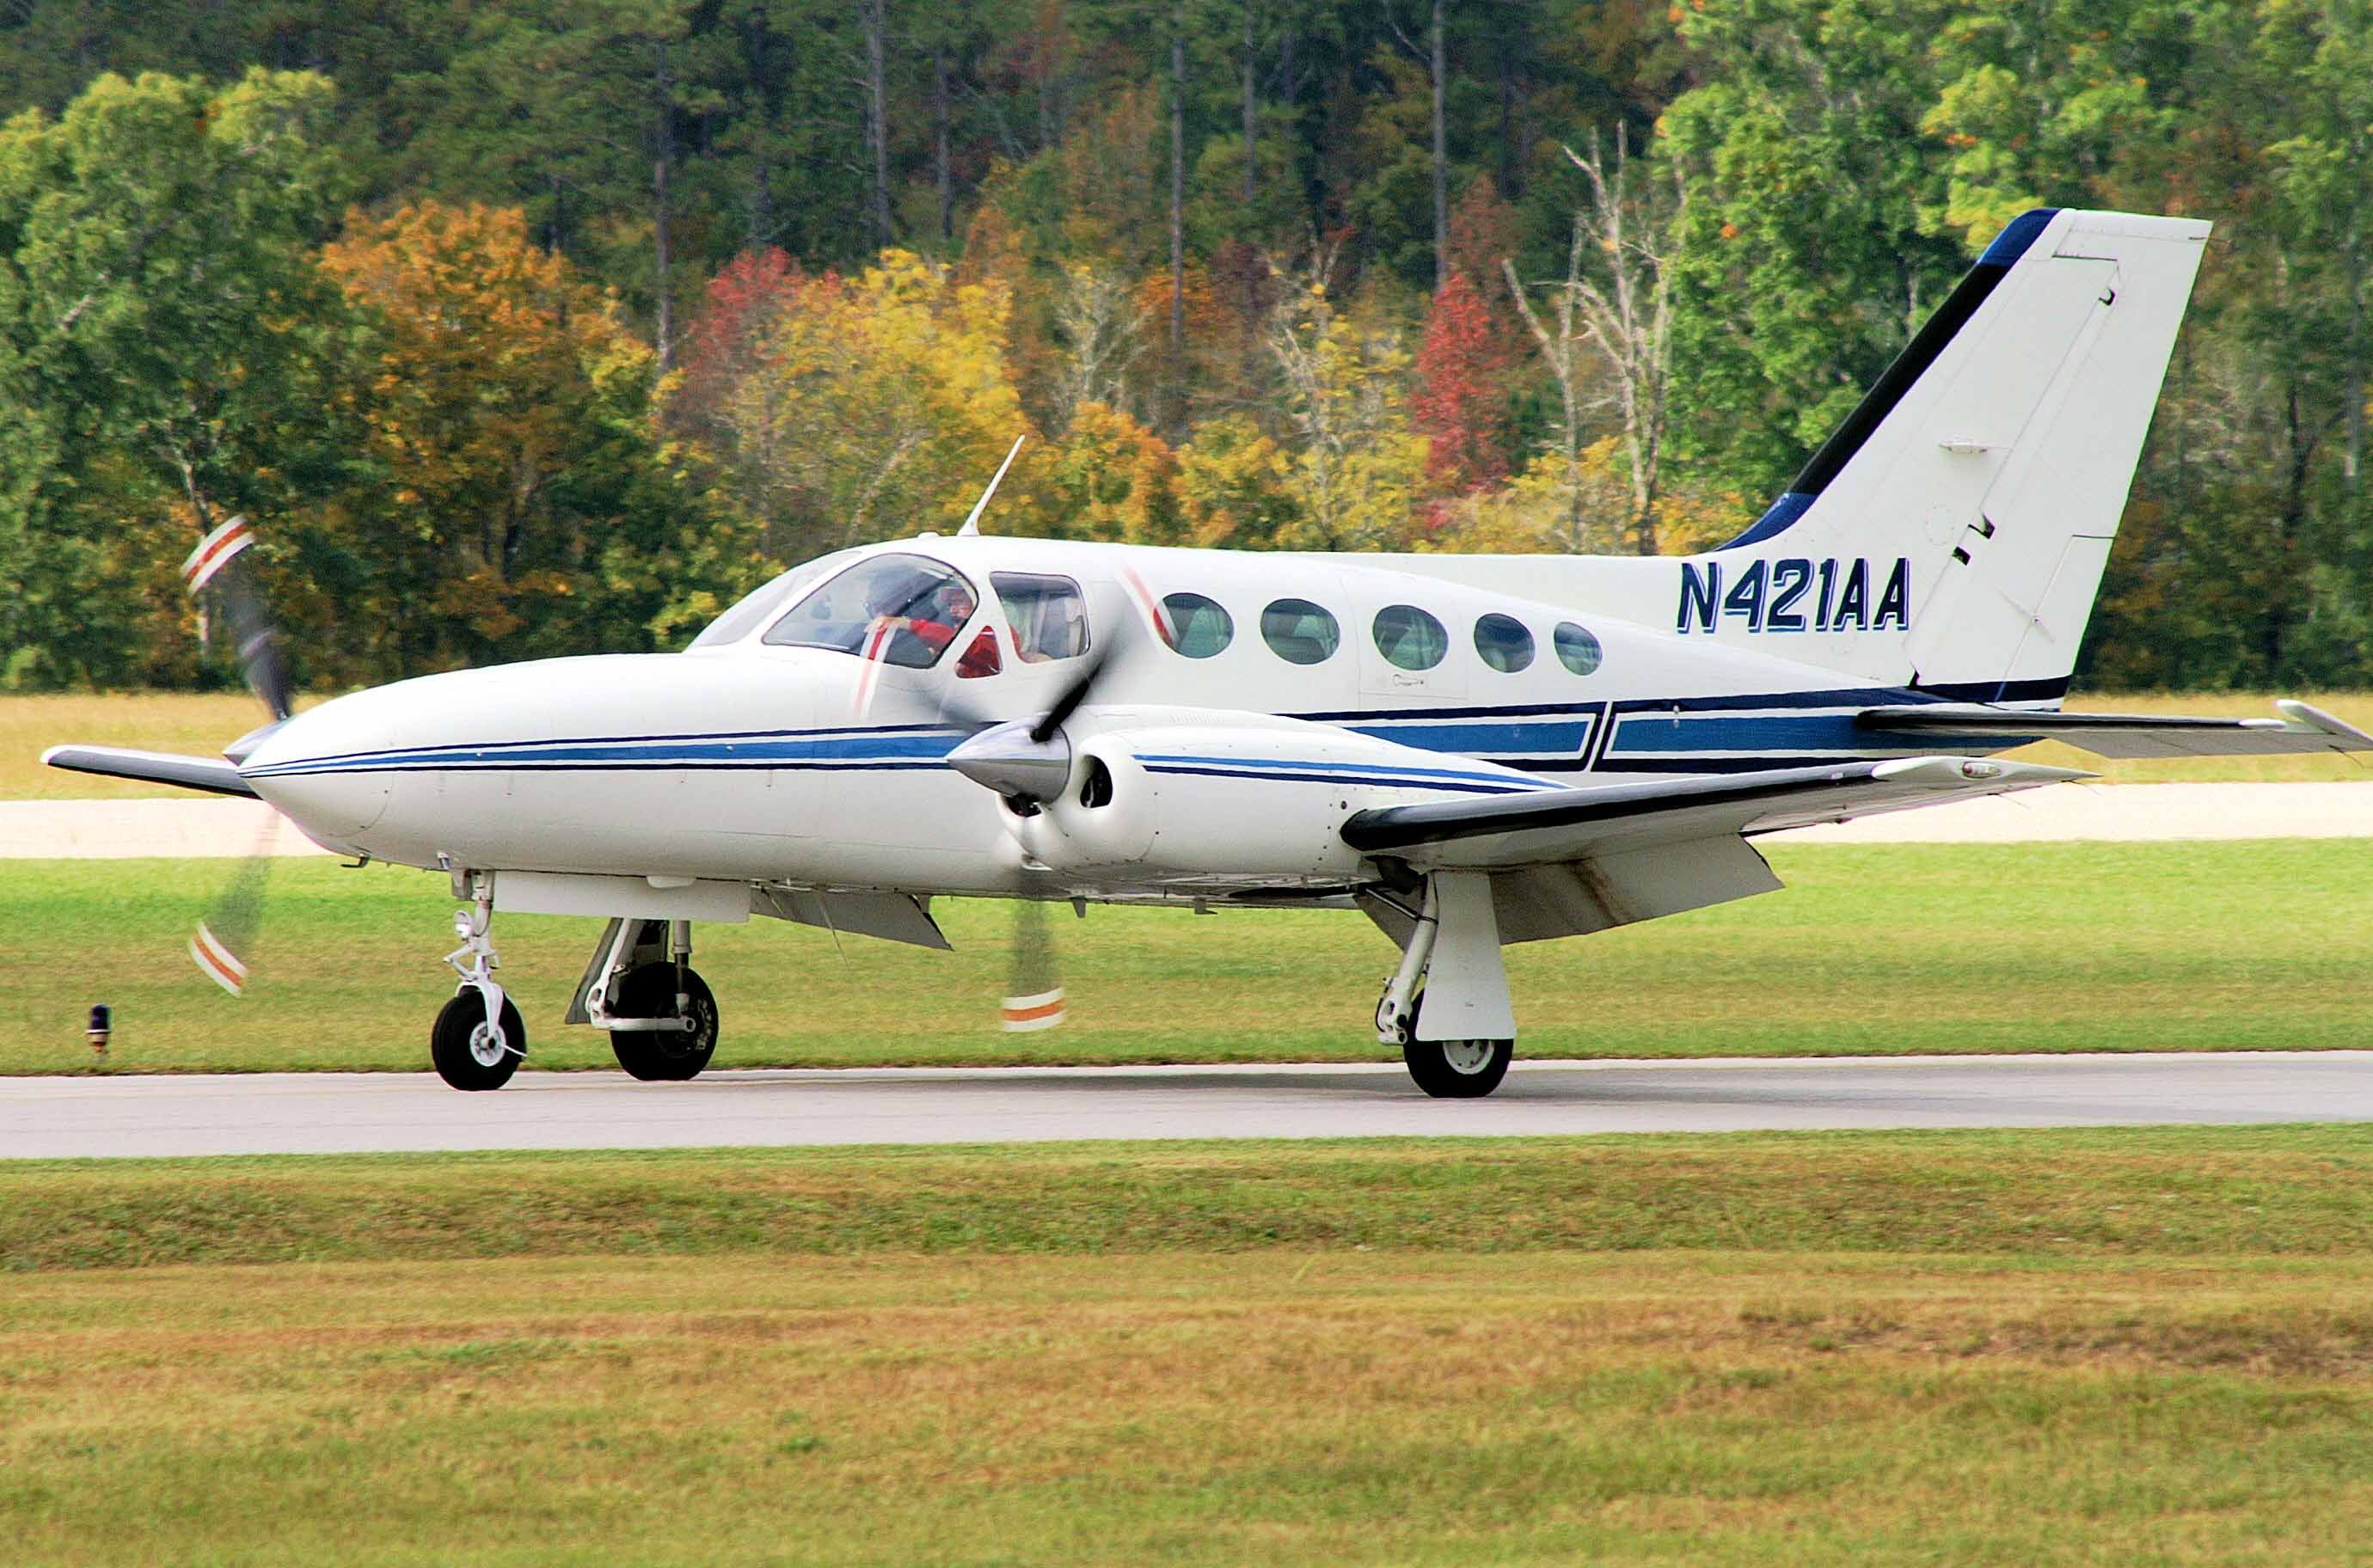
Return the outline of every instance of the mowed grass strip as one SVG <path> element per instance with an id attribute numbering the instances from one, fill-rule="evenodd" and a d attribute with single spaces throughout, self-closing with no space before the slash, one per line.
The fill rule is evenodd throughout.
<path id="1" fill-rule="evenodd" d="M 1603 1057 L 2357 1047 L 2373 1038 L 2373 924 L 2363 919 L 2373 854 L 2372 840 L 2140 845 L 1771 847 L 1783 892 L 1598 935 L 1508 949 L 1524 1055 Z M 1392 1059 L 1368 1028 L 1377 990 L 1398 954 L 1367 920 L 1349 912 L 1233 911 L 1217 915 L 1093 907 L 1085 920 L 1055 915 L 1070 1018 L 1061 1030 L 1018 1036 L 999 1031 L 996 1008 L 1009 988 L 1011 906 L 949 899 L 934 907 L 957 950 L 940 954 L 768 920 L 696 928 L 696 959 L 723 1012 L 718 1066 Z M 84 1071 L 92 1060 L 82 1033 L 88 1003 L 110 1002 L 118 1025 L 108 1071 L 424 1070 L 430 1021 L 450 994 L 450 898 L 440 876 L 299 859 L 278 862 L 249 996 L 234 1002 L 198 973 L 184 951 L 190 931 L 235 870 L 230 861 L 0 861 L 0 883 L 16 915 L 0 938 L 0 963 L 20 980 L 0 1017 L 0 1073 Z M 504 971 L 530 1026 L 532 1069 L 613 1066 L 606 1036 L 558 1022 L 601 928 L 594 920 L 505 915 L 497 922 Z"/>
<path id="2" fill-rule="evenodd" d="M 0 1215 L 47 1215 L 5 1243 L 17 1272 L 0 1296 L 0 1492 L 13 1562 L 899 1563 L 1307 1562 L 2354 1562 L 2373 1519 L 2373 1302 L 2365 1132 L 2322 1128 L 1537 1141 L 1511 1143 L 175 1162 L 6 1169 Z M 68 1252 L 45 1240 L 81 1230 L 160 1239 Z"/>
<path id="3" fill-rule="evenodd" d="M 212 756 L 263 720 L 255 699 L 242 692 L 207 693 L 134 692 L 115 694 L 0 695 L 0 801 L 25 799 L 190 798 L 185 790 L 67 773 L 41 766 L 40 755 L 48 746 L 67 742 Z M 2330 754 L 2261 757 L 2213 757 L 2123 761 L 2098 758 L 2052 742 L 2009 754 L 2018 758 L 2083 768 L 2113 782 L 2345 781 L 2373 779 L 2373 766 Z M 2275 696 L 2297 696 L 2361 727 L 2373 731 L 2373 693 L 2081 694 L 2068 699 L 2070 710 L 2273 719 Z M 333 693 L 299 698 L 299 711 Z"/>
<path id="4" fill-rule="evenodd" d="M 14 1275 L 101 1268 L 592 1255 L 1084 1254 L 1323 1247 L 1476 1252 L 1676 1248 L 1900 1252 L 2031 1257 L 2359 1257 L 2373 1249 L 2373 1128 L 2338 1127 L 1639 1136 L 1615 1138 L 1109 1144 L 845 1152 L 817 1150 L 305 1157 L 15 1164 L 0 1166 L 0 1270 Z"/>

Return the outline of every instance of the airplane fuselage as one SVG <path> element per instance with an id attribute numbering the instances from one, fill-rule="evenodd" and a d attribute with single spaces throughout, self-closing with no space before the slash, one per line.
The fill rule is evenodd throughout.
<path id="1" fill-rule="evenodd" d="M 1026 852 L 1002 802 L 943 763 L 974 727 L 1043 711 L 1089 657 L 1112 657 L 1080 732 L 1178 732 L 1149 751 L 1147 785 L 1191 776 L 1198 810 L 1249 829 L 1323 796 L 1326 819 L 1375 802 L 1921 754 L 1935 744 L 1856 728 L 1857 709 L 1922 696 L 1677 625 L 1672 629 L 1435 574 L 1431 557 L 1286 556 L 997 538 L 928 536 L 835 556 L 730 638 L 678 654 L 561 659 L 432 675 L 336 699 L 291 720 L 244 762 L 240 776 L 325 847 L 410 865 L 991 895 L 1021 891 Z M 926 669 L 854 651 L 767 640 L 805 592 L 857 562 L 883 556 L 917 556 L 956 573 L 974 606 Z M 1081 871 L 1063 891 L 1108 897 L 1196 896 L 1230 884 L 1341 882 L 1359 858 L 1331 840 L 1302 869 L 1292 853 L 1231 878 L 1175 863 Z M 1077 584 L 1085 648 L 1030 659 L 1006 603 L 1013 582 Z M 1675 562 L 1609 562 L 1631 600 L 1688 608 Z M 1312 726 L 1433 755 L 1441 766 L 1413 769 L 1384 754 L 1313 755 Z M 1198 719 L 1273 715 L 1280 743 L 1253 730 L 1212 743 Z M 1824 613 L 1817 571 L 1787 616 Z M 985 636 L 996 646 L 993 672 L 960 661 Z M 1876 612 L 1884 573 L 1862 603 Z"/>

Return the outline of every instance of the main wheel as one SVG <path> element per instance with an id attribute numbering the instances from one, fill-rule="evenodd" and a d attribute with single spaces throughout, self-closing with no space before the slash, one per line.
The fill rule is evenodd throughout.
<path id="1" fill-rule="evenodd" d="M 697 1075 L 711 1059 L 719 1036 L 719 1012 L 711 991 L 696 972 L 663 962 L 642 965 L 622 977 L 608 1007 L 614 1016 L 640 1019 L 675 1017 L 679 977 L 695 1027 L 688 1031 L 611 1031 L 613 1049 L 623 1070 L 641 1081 L 686 1081 Z"/>
<path id="2" fill-rule="evenodd" d="M 497 1043 L 487 1027 L 485 1000 L 475 988 L 465 987 L 441 1008 L 432 1030 L 432 1059 L 438 1075 L 451 1087 L 469 1092 L 501 1088 L 516 1071 L 527 1047 L 527 1033 L 518 1010 L 506 996 L 498 1013 L 504 1041 Z"/>
<path id="3" fill-rule="evenodd" d="M 1413 1080 L 1428 1096 L 1442 1098 L 1482 1097 L 1492 1093 L 1503 1080 L 1513 1058 L 1514 1039 L 1432 1041 L 1410 1040 L 1404 1044 L 1404 1059 Z"/>

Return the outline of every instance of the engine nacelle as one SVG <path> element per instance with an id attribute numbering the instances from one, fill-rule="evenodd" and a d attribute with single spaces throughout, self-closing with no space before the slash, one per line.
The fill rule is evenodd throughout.
<path id="1" fill-rule="evenodd" d="M 1350 879 L 1360 873 L 1362 857 L 1341 840 L 1340 825 L 1358 810 L 1444 796 L 1459 778 L 1488 790 L 1537 788 L 1525 775 L 1464 757 L 1424 752 L 1326 725 L 1263 716 L 1175 710 L 1163 716 L 1140 710 L 1108 715 L 1112 727 L 1074 738 L 1074 761 L 1065 791 L 1012 825 L 1026 852 L 1057 871 L 1087 873 L 1106 870 L 1237 879 Z"/>

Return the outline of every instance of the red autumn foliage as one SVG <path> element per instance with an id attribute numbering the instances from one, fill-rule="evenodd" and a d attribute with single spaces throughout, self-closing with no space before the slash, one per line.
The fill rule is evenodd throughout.
<path id="1" fill-rule="evenodd" d="M 684 336 L 678 360 L 683 379 L 674 402 L 679 415 L 699 420 L 710 412 L 728 389 L 750 370 L 757 339 L 775 310 L 808 281 L 799 265 L 779 247 L 742 252 L 707 284 L 702 310 Z"/>
<path id="2" fill-rule="evenodd" d="M 1420 389 L 1411 404 L 1416 425 L 1431 438 L 1426 473 L 1442 493 L 1455 495 L 1494 486 L 1507 478 L 1506 434 L 1508 356 L 1480 293 L 1463 271 L 1454 271 L 1435 298 L 1417 359 Z"/>

